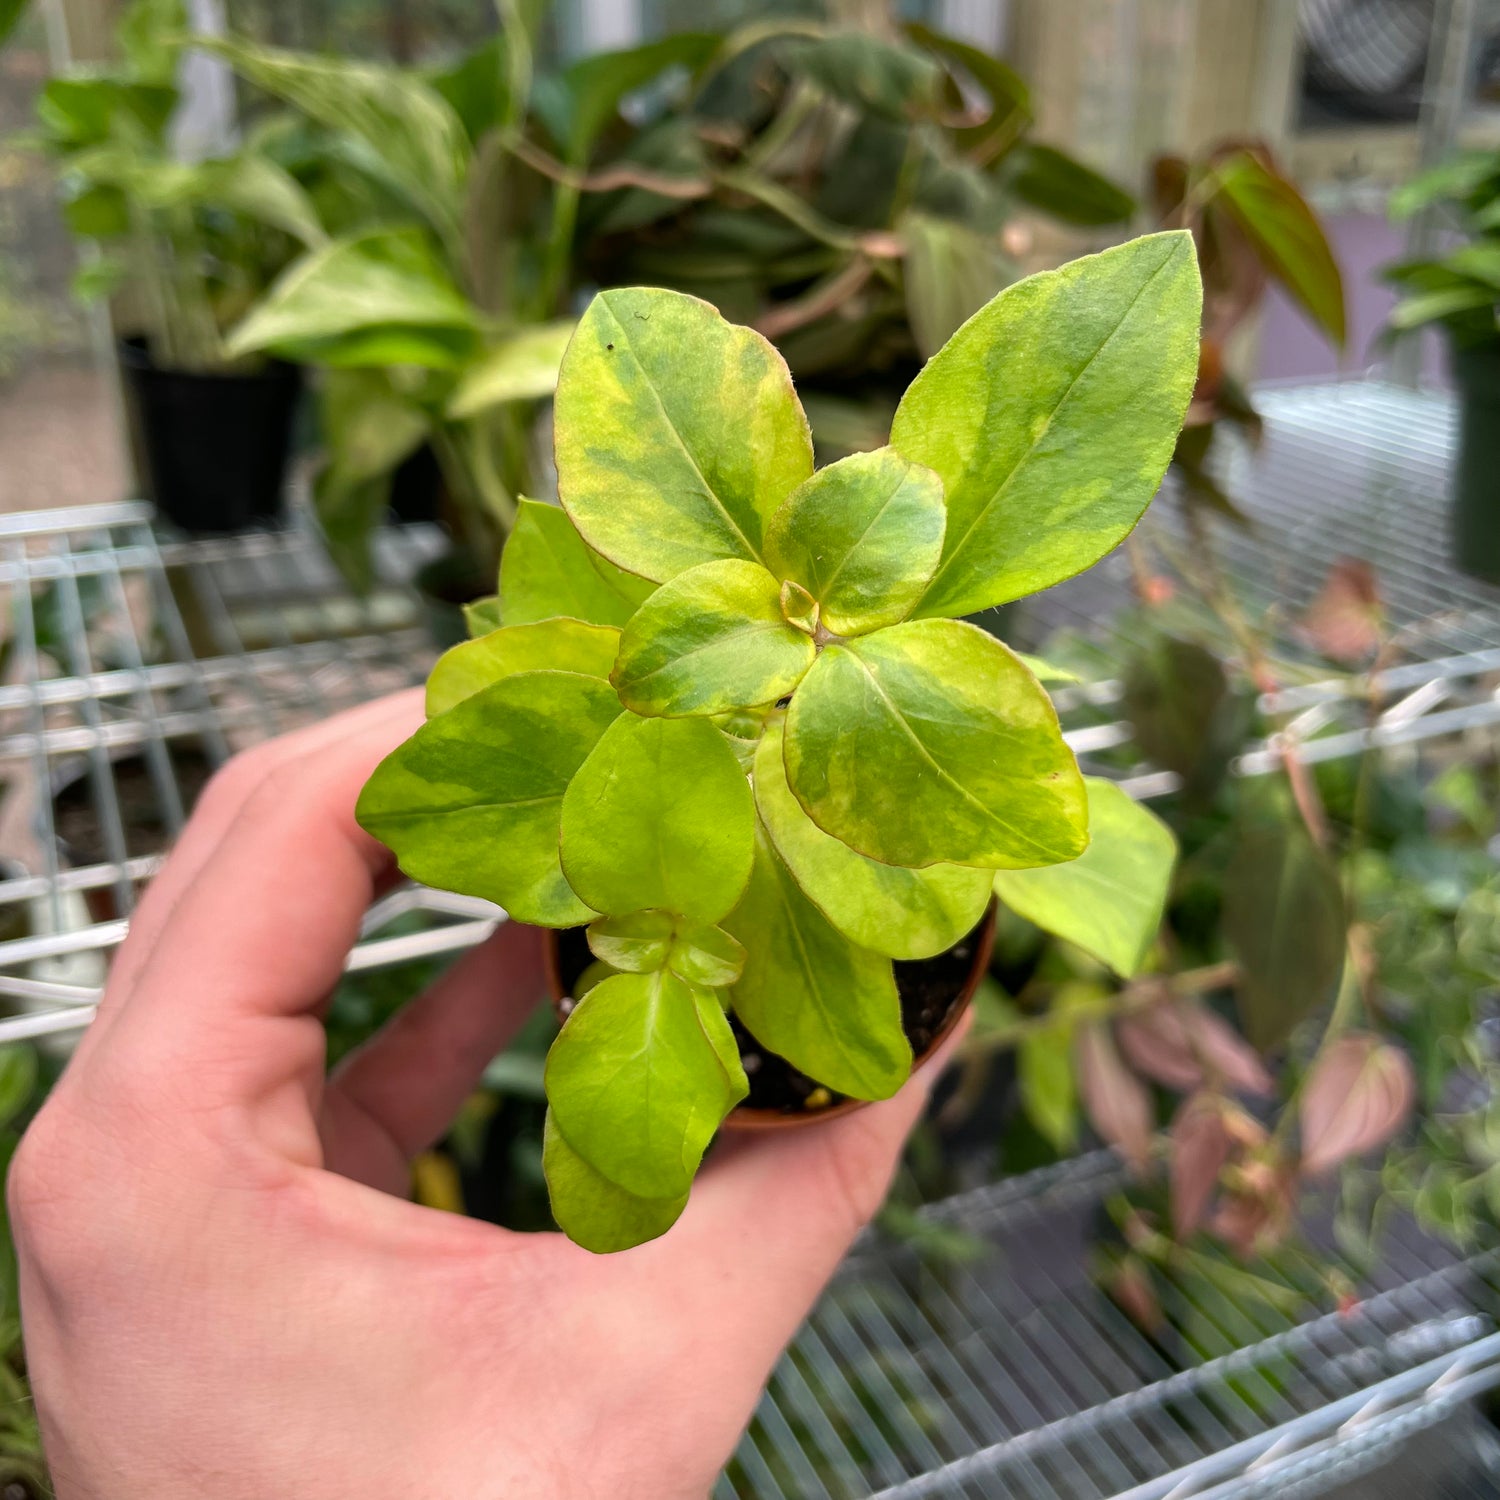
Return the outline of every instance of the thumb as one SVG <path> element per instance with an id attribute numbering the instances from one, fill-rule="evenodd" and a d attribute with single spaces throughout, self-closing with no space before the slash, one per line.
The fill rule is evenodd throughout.
<path id="1" fill-rule="evenodd" d="M 702 1174 L 685 1214 L 660 1243 L 666 1265 L 656 1268 L 670 1276 L 675 1263 L 673 1311 L 689 1324 L 711 1317 L 734 1347 L 755 1355 L 767 1371 L 801 1322 L 854 1239 L 883 1203 L 905 1141 L 921 1113 L 931 1089 L 967 1029 L 967 1019 L 895 1097 L 823 1123 L 729 1143 Z M 715 1266 L 713 1279 L 691 1274 L 693 1267 Z M 700 1295 L 712 1306 L 693 1306 Z"/>

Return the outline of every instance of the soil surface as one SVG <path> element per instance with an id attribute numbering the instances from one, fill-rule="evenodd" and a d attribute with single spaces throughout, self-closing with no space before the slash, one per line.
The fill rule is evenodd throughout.
<path id="1" fill-rule="evenodd" d="M 940 1032 L 961 997 L 974 961 L 975 944 L 984 925 L 984 919 L 951 949 L 929 959 L 894 962 L 893 967 L 902 1010 L 903 1027 L 915 1057 L 920 1058 Z M 729 1016 L 749 1083 L 749 1093 L 739 1108 L 794 1114 L 816 1113 L 844 1102 L 847 1096 L 829 1090 L 756 1042 L 733 1015 Z M 593 960 L 582 927 L 559 931 L 559 976 L 569 989 Z"/>

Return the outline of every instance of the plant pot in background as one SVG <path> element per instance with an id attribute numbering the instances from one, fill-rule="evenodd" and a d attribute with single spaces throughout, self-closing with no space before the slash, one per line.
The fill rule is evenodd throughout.
<path id="1" fill-rule="evenodd" d="M 445 485 L 436 452 L 430 444 L 423 444 L 411 453 L 393 472 L 388 504 L 391 515 L 400 524 L 436 522 L 442 517 Z"/>
<path id="2" fill-rule="evenodd" d="M 495 580 L 484 575 L 471 556 L 455 548 L 439 556 L 419 569 L 412 581 L 421 599 L 424 622 L 433 643 L 442 650 L 468 639 L 468 628 L 463 612 L 463 606 L 495 591 Z"/>
<path id="3" fill-rule="evenodd" d="M 1451 366 L 1460 401 L 1459 443 L 1454 478 L 1452 532 L 1454 561 L 1462 571 L 1488 582 L 1500 584 L 1500 341 L 1452 349 Z"/>
<path id="4" fill-rule="evenodd" d="M 141 479 L 145 494 L 168 520 L 191 533 L 227 533 L 264 524 L 281 516 L 294 420 L 302 379 L 300 368 L 274 360 L 254 373 L 198 373 L 162 369 L 154 363 L 143 338 L 122 340 L 119 353 L 129 416 L 145 464 Z"/>
<path id="5" fill-rule="evenodd" d="M 980 922 L 951 948 L 933 958 L 893 963 L 904 1027 L 914 1053 L 914 1065 L 919 1067 L 957 1027 L 986 971 L 994 938 L 996 911 L 993 901 Z M 829 1091 L 762 1047 L 730 1016 L 750 1083 L 750 1095 L 725 1118 L 723 1129 L 734 1131 L 776 1130 L 814 1124 L 863 1108 L 865 1102 Z M 563 1003 L 593 958 L 582 927 L 546 933 L 545 959 L 550 995 L 561 1017 Z"/>
<path id="6" fill-rule="evenodd" d="M 53 829 L 59 864 L 80 869 L 108 862 L 110 858 L 87 755 L 60 764 L 53 777 L 51 791 Z M 111 776 L 128 858 L 143 858 L 165 852 L 173 837 L 146 752 L 136 750 L 117 753 L 111 757 Z M 190 812 L 215 769 L 214 761 L 194 742 L 167 742 L 173 773 L 185 813 Z M 83 893 L 92 920 L 99 923 L 121 917 L 113 886 L 93 887 Z"/>

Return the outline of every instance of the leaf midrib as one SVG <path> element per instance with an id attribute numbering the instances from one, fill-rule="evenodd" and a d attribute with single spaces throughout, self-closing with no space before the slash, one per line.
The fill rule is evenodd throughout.
<path id="1" fill-rule="evenodd" d="M 854 649 L 848 648 L 847 653 L 868 679 L 872 688 L 922 757 L 942 779 L 951 786 L 989 822 L 996 824 L 1017 836 L 1023 843 L 1045 855 L 1053 853 L 1050 847 L 997 814 L 978 799 L 933 756 L 896 704 L 882 687 L 870 666 L 863 661 Z"/>
<path id="2" fill-rule="evenodd" d="M 703 487 L 703 490 L 746 550 L 746 560 L 762 562 L 760 551 L 752 545 L 716 490 L 709 482 L 668 412 L 663 395 L 647 372 L 642 360 L 635 354 L 632 343 L 624 326 L 605 297 L 600 296 L 600 305 L 614 323 L 625 348 L 640 375 L 643 384 L 653 397 L 664 424 L 670 433 L 676 445 Z"/>
<path id="3" fill-rule="evenodd" d="M 937 593 L 943 579 L 965 550 L 973 533 L 995 507 L 1046 436 L 1062 410 L 1072 398 L 1078 384 L 1113 342 L 1131 318 L 1140 300 L 1175 257 L 1170 251 L 1141 285 L 1109 334 L 1090 355 L 1070 381 L 1068 386 L 1049 413 L 1041 430 L 1018 456 L 1015 462 L 955 543 L 952 551 L 939 565 L 924 593 L 924 599 Z"/>

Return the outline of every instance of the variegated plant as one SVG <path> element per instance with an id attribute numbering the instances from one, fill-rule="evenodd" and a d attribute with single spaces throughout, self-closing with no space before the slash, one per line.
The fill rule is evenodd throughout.
<path id="1" fill-rule="evenodd" d="M 598 966 L 548 1059 L 546 1169 L 558 1223 L 590 1249 L 619 1249 L 664 1232 L 681 1212 L 704 1149 L 747 1088 L 728 1012 L 765 1048 L 834 1091 L 865 1100 L 894 1094 L 912 1067 L 891 961 L 938 955 L 978 923 L 993 894 L 1128 973 L 1139 965 L 1156 926 L 1173 852 L 1169 834 L 1109 785 L 1085 783 L 1032 666 L 962 616 L 1046 587 L 1089 567 L 1134 527 L 1165 471 L 1196 374 L 1200 284 L 1189 236 L 1154 235 L 1010 286 L 960 328 L 905 393 L 887 447 L 815 470 L 809 431 L 782 360 L 765 340 L 690 297 L 649 288 L 605 291 L 587 309 L 563 361 L 555 409 L 559 507 L 525 501 L 502 562 L 499 597 L 474 610 L 476 637 L 442 658 L 428 683 L 429 722 L 377 769 L 359 803 L 359 818 L 419 881 L 496 900 L 516 919 L 557 928 L 585 923 Z"/>

